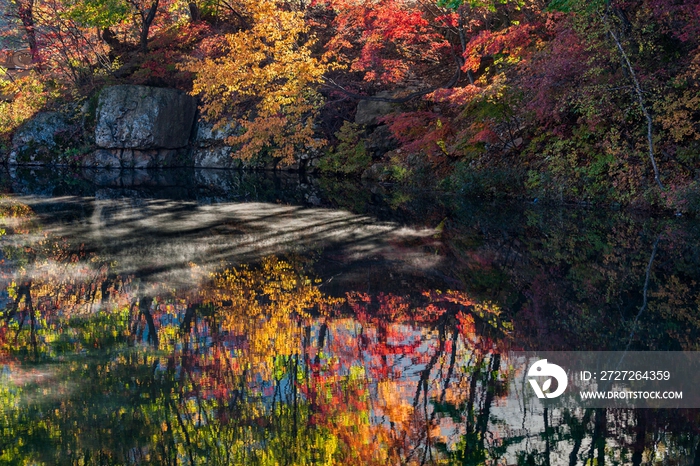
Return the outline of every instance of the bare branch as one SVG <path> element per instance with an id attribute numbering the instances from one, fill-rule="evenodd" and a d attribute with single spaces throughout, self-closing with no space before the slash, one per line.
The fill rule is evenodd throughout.
<path id="1" fill-rule="evenodd" d="M 461 68 L 458 66 L 454 74 L 448 83 L 442 86 L 422 90 L 411 93 L 406 96 L 398 98 L 371 96 L 364 96 L 347 90 L 330 78 L 324 78 L 325 84 L 328 87 L 341 92 L 351 98 L 358 100 L 377 101 L 393 103 L 404 103 L 431 93 L 438 89 L 448 89 L 455 86 L 461 76 Z"/>
<path id="2" fill-rule="evenodd" d="M 644 116 L 647 122 L 647 130 L 648 150 L 649 156 L 654 172 L 654 178 L 660 189 L 664 190 L 660 177 L 654 154 L 653 141 L 653 121 L 651 116 L 648 111 L 644 102 L 644 94 L 633 67 L 618 37 L 609 26 L 605 15 L 602 19 L 610 36 L 613 40 L 623 60 L 632 80 L 639 105 Z"/>

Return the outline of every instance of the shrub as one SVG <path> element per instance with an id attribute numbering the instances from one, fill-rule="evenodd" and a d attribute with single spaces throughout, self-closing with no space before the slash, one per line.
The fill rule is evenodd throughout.
<path id="1" fill-rule="evenodd" d="M 362 138 L 364 132 L 360 125 L 354 124 L 346 121 L 336 135 L 339 141 L 335 149 L 331 151 L 320 161 L 319 168 L 323 173 L 330 173 L 350 175 L 359 175 L 371 164 L 371 158 L 367 152 L 364 140 Z"/>
<path id="2" fill-rule="evenodd" d="M 450 176 L 443 180 L 441 187 L 448 191 L 467 195 L 471 197 L 499 198 L 520 196 L 524 193 L 525 171 L 516 167 L 484 167 L 478 168 L 472 167 L 466 162 L 459 162 Z"/>

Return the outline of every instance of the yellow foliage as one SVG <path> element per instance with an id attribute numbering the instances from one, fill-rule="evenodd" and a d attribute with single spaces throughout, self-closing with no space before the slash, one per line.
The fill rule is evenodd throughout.
<path id="1" fill-rule="evenodd" d="M 331 304 L 337 300 L 323 296 L 319 288 L 291 264 L 269 256 L 262 261 L 261 267 L 254 269 L 243 266 L 238 269 L 227 270 L 214 276 L 214 287 L 203 291 L 204 298 L 221 310 L 223 328 L 235 335 L 245 336 L 248 342 L 242 360 L 258 374 L 263 374 L 265 380 L 270 378 L 274 358 L 279 355 L 292 355 L 298 352 L 299 343 L 303 337 L 304 325 L 308 325 L 311 320 L 309 310 L 318 307 L 321 312 L 326 304 Z"/>
<path id="2" fill-rule="evenodd" d="M 407 429 L 414 413 L 414 407 L 408 402 L 409 396 L 396 380 L 382 380 L 377 383 L 377 388 L 380 408 L 387 416 L 390 421 L 398 426 L 402 429 Z"/>
<path id="3" fill-rule="evenodd" d="M 39 79 L 33 72 L 26 77 L 17 78 L 13 81 L 8 81 L 0 80 L 0 96 L 10 101 L 0 101 L 0 139 L 7 139 L 19 126 L 30 118 L 45 105 L 47 99 L 43 83 Z"/>
<path id="4" fill-rule="evenodd" d="M 331 65 L 322 60 L 312 57 L 311 48 L 316 40 L 310 33 L 301 12 L 285 10 L 276 0 L 244 1 L 244 9 L 250 12 L 251 28 L 224 36 L 224 56 L 214 59 L 210 58 L 190 63 L 185 68 L 197 73 L 192 93 L 202 97 L 205 116 L 221 127 L 227 123 L 222 119 L 232 112 L 237 114 L 237 119 L 243 129 L 242 134 L 230 137 L 228 143 L 241 146 L 238 156 L 245 159 L 267 149 L 286 164 L 292 163 L 294 152 L 302 148 L 319 148 L 323 142 L 314 138 L 312 125 L 314 114 L 322 98 L 314 88 Z"/>

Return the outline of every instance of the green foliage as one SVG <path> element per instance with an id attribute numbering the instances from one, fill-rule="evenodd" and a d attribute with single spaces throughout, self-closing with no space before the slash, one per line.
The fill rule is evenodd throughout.
<path id="1" fill-rule="evenodd" d="M 390 174 L 390 178 L 394 181 L 401 183 L 405 183 L 411 180 L 413 173 L 412 169 L 406 166 L 403 159 L 397 155 L 393 155 L 390 159 L 390 163 L 388 169 Z"/>
<path id="2" fill-rule="evenodd" d="M 366 150 L 365 142 L 362 139 L 364 132 L 363 128 L 359 125 L 346 121 L 336 135 L 339 141 L 335 149 L 327 153 L 320 161 L 319 168 L 322 172 L 349 175 L 359 175 L 368 167 L 371 162 L 371 158 Z"/>
<path id="3" fill-rule="evenodd" d="M 579 10 L 587 11 L 588 12 L 594 11 L 598 8 L 607 3 L 606 0 L 589 0 L 585 1 L 577 0 L 551 0 L 546 8 L 550 11 L 569 12 Z"/>
<path id="4" fill-rule="evenodd" d="M 689 167 L 696 167 L 700 166 L 700 141 L 697 141 L 687 145 L 689 146 L 679 148 L 676 154 L 677 159 L 682 163 L 686 164 Z"/>
<path id="5" fill-rule="evenodd" d="M 130 6 L 125 0 L 95 0 L 71 1 L 66 5 L 67 9 L 65 15 L 79 24 L 88 27 L 93 27 L 102 29 L 114 26 L 128 19 L 130 11 Z"/>
<path id="6" fill-rule="evenodd" d="M 440 7 L 456 10 L 463 5 L 467 5 L 473 9 L 484 9 L 487 11 L 492 13 L 497 11 L 498 5 L 504 5 L 510 3 L 520 6 L 524 3 L 524 0 L 450 0 L 437 0 L 437 5 Z"/>
<path id="7" fill-rule="evenodd" d="M 457 163 L 452 174 L 443 180 L 441 184 L 442 189 L 470 197 L 495 198 L 517 197 L 522 196 L 525 177 L 524 169 L 517 167 L 485 167 L 475 168 L 467 161 Z"/>
<path id="8" fill-rule="evenodd" d="M 568 139 L 545 133 L 534 139 L 526 152 L 533 160 L 527 174 L 526 186 L 529 196 L 561 201 L 582 201 L 604 203 L 628 203 L 639 194 L 639 186 L 642 185 L 640 161 L 645 155 L 637 153 L 623 153 L 619 133 L 613 128 L 596 128 L 578 127 Z"/>

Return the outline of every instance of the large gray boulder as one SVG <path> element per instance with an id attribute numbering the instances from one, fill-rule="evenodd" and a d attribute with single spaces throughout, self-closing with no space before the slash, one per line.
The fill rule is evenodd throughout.
<path id="1" fill-rule="evenodd" d="M 46 146 L 52 148 L 57 145 L 56 136 L 60 133 L 67 131 L 70 125 L 65 116 L 57 112 L 39 112 L 21 126 L 13 135 L 13 144 L 15 147 L 29 145 Z"/>
<path id="2" fill-rule="evenodd" d="M 120 148 L 144 150 L 155 149 L 175 149 L 187 146 L 191 132 L 196 110 L 196 100 L 180 90 L 132 85 L 119 85 L 103 89 L 99 98 L 95 135 L 95 142 L 100 147 L 110 149 Z"/>

